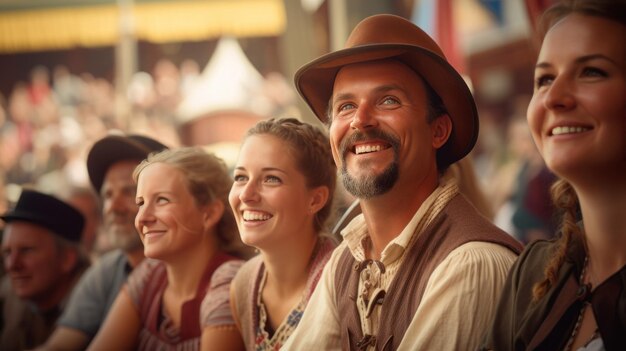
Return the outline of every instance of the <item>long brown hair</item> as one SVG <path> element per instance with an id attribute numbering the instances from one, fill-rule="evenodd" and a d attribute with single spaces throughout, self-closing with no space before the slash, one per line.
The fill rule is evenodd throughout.
<path id="1" fill-rule="evenodd" d="M 591 16 L 596 16 L 615 21 L 626 25 L 626 0 L 563 0 L 548 8 L 542 15 L 539 23 L 538 34 L 542 40 L 546 36 L 547 31 L 559 21 L 568 15 L 576 13 Z"/>
<path id="2" fill-rule="evenodd" d="M 551 193 L 554 204 L 557 210 L 561 213 L 560 236 L 556 243 L 552 257 L 544 269 L 544 279 L 533 286 L 533 298 L 535 302 L 545 295 L 548 290 L 552 287 L 558 277 L 558 273 L 567 253 L 569 247 L 573 240 L 582 240 L 582 233 L 577 223 L 580 217 L 579 203 L 576 193 L 571 185 L 563 179 L 559 179 L 551 186 Z"/>

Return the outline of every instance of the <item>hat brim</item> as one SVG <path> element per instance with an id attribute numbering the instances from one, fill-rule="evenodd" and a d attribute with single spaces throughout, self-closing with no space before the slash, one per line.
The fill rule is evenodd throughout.
<path id="1" fill-rule="evenodd" d="M 87 159 L 87 168 L 90 180 L 95 189 L 99 192 L 101 188 L 107 171 L 110 166 L 117 162 L 125 160 L 135 160 L 139 162 L 146 158 L 152 152 L 168 148 L 157 141 L 145 137 L 137 136 L 125 136 L 111 135 L 100 140 L 95 143 L 89 153 Z"/>
<path id="2" fill-rule="evenodd" d="M 65 230 L 61 230 L 60 227 L 64 225 L 61 222 L 52 220 L 47 217 L 38 215 L 31 212 L 16 211 L 12 211 L 0 217 L 5 223 L 8 223 L 16 221 L 21 221 L 34 224 L 46 229 L 58 236 L 72 242 L 80 242 L 82 229 L 84 225 L 84 220 L 81 214 L 81 218 L 74 218 L 77 222 L 65 225 Z"/>
<path id="3" fill-rule="evenodd" d="M 301 67 L 295 74 L 295 84 L 298 91 L 316 115 L 322 122 L 327 123 L 327 109 L 332 93 L 335 78 L 339 70 L 346 65 L 391 58 L 399 60 L 411 68 L 425 80 L 441 98 L 453 123 L 452 132 L 447 142 L 438 152 L 438 159 L 448 165 L 458 161 L 469 153 L 475 145 L 478 135 L 479 124 L 477 110 L 471 93 L 464 80 L 450 64 L 442 58 L 434 53 L 417 46 L 404 44 L 372 44 L 358 46 L 341 50 L 327 54 Z"/>
<path id="4" fill-rule="evenodd" d="M 50 221 L 43 217 L 29 212 L 16 211 L 12 211 L 0 216 L 0 220 L 1 219 L 6 223 L 17 221 L 22 221 L 36 224 L 52 231 L 49 227 L 51 226 Z"/>

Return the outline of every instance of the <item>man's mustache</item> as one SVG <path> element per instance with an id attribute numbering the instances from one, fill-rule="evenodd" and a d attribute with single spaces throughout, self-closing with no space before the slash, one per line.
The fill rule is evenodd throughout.
<path id="1" fill-rule="evenodd" d="M 366 132 L 360 131 L 356 131 L 352 134 L 343 140 L 340 145 L 340 151 L 343 158 L 349 150 L 354 143 L 371 140 L 381 140 L 389 143 L 393 150 L 396 151 L 398 150 L 400 143 L 399 139 L 395 136 L 391 134 L 385 132 L 379 129 L 367 131 Z"/>

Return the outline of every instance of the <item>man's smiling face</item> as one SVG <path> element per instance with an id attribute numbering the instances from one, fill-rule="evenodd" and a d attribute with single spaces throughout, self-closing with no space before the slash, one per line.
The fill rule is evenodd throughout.
<path id="1" fill-rule="evenodd" d="M 418 181 L 435 162 L 436 149 L 433 145 L 431 125 L 427 122 L 428 100 L 423 81 L 415 72 L 401 62 L 394 60 L 382 60 L 348 65 L 342 68 L 337 74 L 334 85 L 330 111 L 331 118 L 330 137 L 334 160 L 341 171 L 344 184 L 347 190 L 357 197 L 366 199 L 383 194 L 390 190 L 399 179 L 410 177 Z"/>

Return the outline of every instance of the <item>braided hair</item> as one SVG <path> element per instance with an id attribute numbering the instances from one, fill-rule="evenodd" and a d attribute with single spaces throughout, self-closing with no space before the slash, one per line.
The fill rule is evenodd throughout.
<path id="1" fill-rule="evenodd" d="M 329 190 L 329 199 L 320 211 L 316 213 L 314 221 L 315 229 L 318 233 L 324 229 L 332 211 L 333 197 L 336 185 L 336 167 L 333 160 L 328 137 L 318 128 L 293 118 L 283 118 L 277 119 L 273 118 L 259 122 L 247 132 L 246 137 L 257 135 L 268 135 L 275 136 L 289 145 L 288 149 L 296 161 L 297 169 L 305 176 L 308 188 L 314 188 L 320 186 L 326 186 Z"/>
<path id="2" fill-rule="evenodd" d="M 553 254 L 544 270 L 544 279 L 533 286 L 533 301 L 537 301 L 545 295 L 556 281 L 558 273 L 564 261 L 568 250 L 572 243 L 578 241 L 584 241 L 583 233 L 577 223 L 581 219 L 580 206 L 576 192 L 571 185 L 565 179 L 558 179 L 551 188 L 552 199 L 555 206 L 561 213 L 560 235 L 555 245 Z M 605 18 L 626 25 L 626 0 L 564 0 L 551 7 L 542 15 L 539 27 L 539 33 L 542 39 L 551 27 L 566 16 L 574 13 Z"/>
<path id="3" fill-rule="evenodd" d="M 557 210 L 561 213 L 560 236 L 556 243 L 552 256 L 544 270 L 544 279 L 533 286 L 533 300 L 537 301 L 544 296 L 557 280 L 559 270 L 565 259 L 566 254 L 570 244 L 575 240 L 582 240 L 583 236 L 577 222 L 580 218 L 580 211 L 578 199 L 576 193 L 571 185 L 563 179 L 559 179 L 551 186 L 551 191 L 552 199 Z"/>

